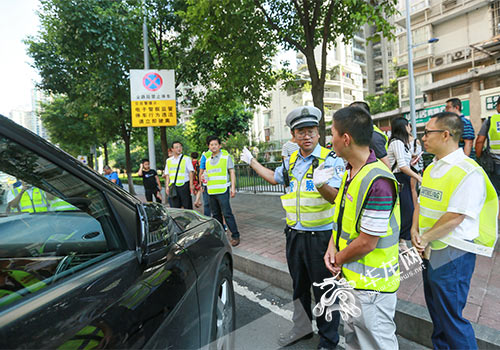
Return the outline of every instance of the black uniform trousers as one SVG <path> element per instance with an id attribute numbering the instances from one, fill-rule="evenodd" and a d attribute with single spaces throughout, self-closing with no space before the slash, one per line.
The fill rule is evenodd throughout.
<path id="1" fill-rule="evenodd" d="M 169 203 L 171 207 L 176 208 L 193 209 L 192 203 L 192 199 L 190 191 L 189 182 L 186 182 L 184 185 L 176 187 L 177 195 L 175 198 L 169 197 Z"/>
<path id="2" fill-rule="evenodd" d="M 316 287 L 312 287 L 312 282 L 322 282 L 324 278 L 329 278 L 333 277 L 330 271 L 327 270 L 323 258 L 328 246 L 329 241 L 332 235 L 332 230 L 318 231 L 299 231 L 288 227 L 285 228 L 286 240 L 286 254 L 288 266 L 293 282 L 293 291 L 294 309 L 293 320 L 295 333 L 304 335 L 312 332 L 312 327 L 311 323 L 312 317 L 311 302 L 311 286 L 317 304 L 325 290 Z M 317 325 L 319 330 L 320 340 L 319 346 L 326 348 L 335 348 L 339 340 L 338 328 L 340 319 L 340 313 L 335 311 L 332 315 L 332 321 L 328 322 L 324 319 L 324 315 L 316 318 Z"/>

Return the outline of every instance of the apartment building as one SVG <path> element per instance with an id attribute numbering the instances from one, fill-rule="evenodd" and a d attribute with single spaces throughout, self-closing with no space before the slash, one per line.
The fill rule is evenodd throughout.
<path id="1" fill-rule="evenodd" d="M 372 95 L 380 95 L 384 93 L 383 87 L 389 86 L 391 80 L 395 78 L 395 68 L 393 60 L 394 42 L 384 37 L 379 34 L 378 39 L 372 40 L 366 42 L 366 51 L 367 55 L 370 59 L 367 62 L 367 80 L 365 85 L 365 93 Z M 365 30 L 369 36 L 377 36 L 376 28 L 372 26 L 367 26 Z"/>
<path id="2" fill-rule="evenodd" d="M 410 7 L 413 48 L 416 95 L 417 123 L 421 131 L 431 115 L 444 109 L 445 101 L 452 97 L 459 97 L 463 101 L 465 117 L 469 117 L 477 133 L 481 124 L 481 119 L 493 114 L 493 101 L 500 93 L 500 0 L 417 0 L 412 2 Z M 401 15 L 394 19 L 397 29 L 396 49 L 395 55 L 398 67 L 406 69 L 407 63 L 406 12 L 403 1 L 398 4 Z M 380 114 L 374 117 L 380 125 L 388 125 L 389 119 L 397 115 L 409 115 L 409 88 L 408 77 L 401 77 L 399 81 L 400 108 L 394 111 Z M 431 44 L 426 42 L 432 38 L 439 38 L 438 42 Z"/>
<path id="3" fill-rule="evenodd" d="M 365 31 L 360 29 L 350 45 L 346 45 L 338 40 L 335 47 L 330 50 L 327 57 L 327 69 L 324 98 L 325 121 L 327 126 L 331 125 L 332 116 L 334 112 L 356 100 L 362 100 L 366 91 L 365 87 L 367 83 L 367 56 L 365 48 Z M 302 53 L 296 53 L 296 60 L 297 68 L 295 72 L 297 77 L 296 86 L 283 90 L 281 81 L 277 84 L 273 90 L 269 92 L 270 102 L 269 106 L 259 106 L 254 112 L 254 117 L 251 129 L 252 140 L 273 143 L 275 151 L 280 150 L 282 145 L 290 139 L 290 130 L 285 124 L 287 114 L 295 108 L 304 105 L 313 105 L 313 100 L 311 92 L 310 78 L 305 57 Z M 319 47 L 316 53 L 317 62 L 321 62 Z"/>

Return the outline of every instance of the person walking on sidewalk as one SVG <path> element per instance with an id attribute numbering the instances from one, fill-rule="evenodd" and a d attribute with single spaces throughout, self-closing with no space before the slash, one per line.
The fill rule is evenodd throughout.
<path id="1" fill-rule="evenodd" d="M 274 171 L 263 166 L 255 159 L 247 148 L 243 149 L 241 159 L 252 167 L 258 175 L 271 184 L 285 184 L 286 194 L 281 197 L 283 207 L 286 212 L 286 257 L 293 284 L 293 296 L 294 302 L 293 327 L 291 331 L 281 335 L 278 341 L 280 346 L 292 345 L 298 341 L 312 337 L 311 289 L 312 283 L 331 277 L 322 260 L 327 248 L 333 225 L 333 206 L 344 169 L 344 161 L 336 156 L 333 152 L 319 145 L 319 136 L 318 125 L 322 115 L 318 107 L 304 106 L 292 110 L 285 120 L 300 148 L 287 159 Z M 338 327 L 339 323 L 339 313 L 334 312 L 332 322 L 327 322 L 323 316 L 316 318 L 320 339 L 319 348 L 334 349 L 339 341 Z M 318 287 L 313 289 L 316 302 L 320 300 L 322 292 Z"/>
<path id="2" fill-rule="evenodd" d="M 500 97 L 498 97 L 496 103 L 496 108 L 497 114 L 494 115 L 486 119 L 483 123 L 478 135 L 475 145 L 476 156 L 480 164 L 482 165 L 496 190 L 498 196 L 500 196 Z M 485 140 L 487 144 L 483 152 Z"/>
<path id="3" fill-rule="evenodd" d="M 459 147 L 463 149 L 465 155 L 470 157 L 474 157 L 473 148 L 473 142 L 475 138 L 475 133 L 474 129 L 470 120 L 466 118 L 462 112 L 462 104 L 460 98 L 452 98 L 446 101 L 445 112 L 451 112 L 457 114 L 460 118 L 463 124 L 463 129 L 461 138 L 459 142 Z"/>
<path id="4" fill-rule="evenodd" d="M 166 162 L 166 166 L 164 172 L 166 180 L 165 185 L 166 194 L 169 198 L 169 202 L 170 206 L 176 208 L 193 209 L 191 194 L 193 191 L 193 175 L 194 171 L 192 163 L 189 157 L 182 154 L 183 148 L 182 143 L 178 141 L 174 141 L 172 144 L 172 157 L 168 158 Z"/>
<path id="5" fill-rule="evenodd" d="M 233 159 L 226 150 L 221 149 L 221 142 L 218 136 L 208 136 L 207 141 L 209 151 L 205 152 L 206 161 L 204 165 L 200 165 L 201 171 L 201 177 L 206 176 L 210 207 L 213 217 L 219 221 L 224 226 L 223 217 L 231 233 L 231 237 L 230 244 L 234 247 L 240 244 L 240 236 L 230 204 L 230 197 L 234 199 L 236 192 L 236 178 Z M 230 177 L 230 182 L 228 179 L 228 174 Z"/>
<path id="6" fill-rule="evenodd" d="M 494 251 L 497 235 L 498 198 L 495 189 L 483 169 L 473 160 L 469 158 L 459 146 L 464 124 L 456 113 L 442 112 L 431 117 L 425 128 L 423 139 L 425 149 L 436 156 L 433 161 L 425 170 L 419 200 L 419 204 L 415 210 L 411 235 L 413 244 L 424 257 L 423 283 L 425 299 L 434 327 L 431 339 L 435 349 L 477 349 L 474 331 L 469 321 L 463 317 L 462 313 L 466 303 L 477 254 L 491 257 Z"/>
<path id="7" fill-rule="evenodd" d="M 348 164 L 335 203 L 333 231 L 324 260 L 325 265 L 334 276 L 340 273 L 350 283 L 354 284 L 353 292 L 356 304 L 361 310 L 360 317 L 352 317 L 344 323 L 344 332 L 346 343 L 346 349 L 398 349 L 394 318 L 397 300 L 396 292 L 399 286 L 398 243 L 399 238 L 400 218 L 396 179 L 390 170 L 375 154 L 369 147 L 372 136 L 373 124 L 371 117 L 364 109 L 357 107 L 347 107 L 339 110 L 334 114 L 332 127 L 333 147 L 337 154 L 347 160 Z"/>
<path id="8" fill-rule="evenodd" d="M 150 168 L 150 164 L 149 159 L 143 159 L 140 165 L 140 168 L 137 175 L 143 178 L 143 184 L 145 191 L 145 197 L 148 202 L 152 202 L 154 197 L 158 203 L 162 203 L 161 190 L 161 184 L 156 170 Z"/>

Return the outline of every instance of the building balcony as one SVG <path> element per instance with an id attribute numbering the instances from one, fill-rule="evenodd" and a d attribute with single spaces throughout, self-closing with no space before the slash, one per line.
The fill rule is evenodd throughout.
<path id="1" fill-rule="evenodd" d="M 413 2 L 411 3 L 410 12 L 410 17 L 412 21 L 414 19 L 413 18 L 417 17 L 425 13 L 425 11 L 430 9 L 430 4 L 429 0 L 421 0 L 423 1 Z M 404 27 L 406 24 L 406 10 L 404 7 L 401 11 L 401 15 L 396 17 L 395 22 L 395 23 Z"/>

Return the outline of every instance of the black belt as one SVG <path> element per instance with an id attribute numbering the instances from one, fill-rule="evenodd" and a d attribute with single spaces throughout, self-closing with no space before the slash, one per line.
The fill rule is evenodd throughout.
<path id="1" fill-rule="evenodd" d="M 332 232 L 332 230 L 318 230 L 312 231 L 298 230 L 287 226 L 285 229 L 285 232 L 293 232 L 301 234 L 314 234 L 326 232 L 331 234 Z"/>

